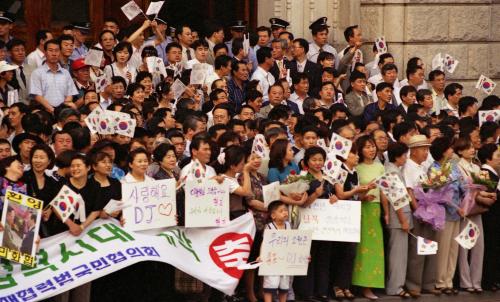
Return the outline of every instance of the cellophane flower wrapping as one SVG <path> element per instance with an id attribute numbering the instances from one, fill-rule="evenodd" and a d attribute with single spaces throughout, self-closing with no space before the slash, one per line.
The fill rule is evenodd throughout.
<path id="1" fill-rule="evenodd" d="M 307 173 L 305 174 L 301 174 L 297 175 L 297 174 L 293 169 L 287 178 L 284 183 L 280 185 L 280 191 L 284 194 L 288 196 L 292 193 L 302 194 L 308 190 L 310 182 L 316 179 L 312 175 Z"/>
<path id="2" fill-rule="evenodd" d="M 486 188 L 482 190 L 486 190 L 489 192 L 495 192 L 498 185 L 498 182 L 496 182 L 490 179 L 489 174 L 487 171 L 481 171 L 478 173 L 472 173 L 471 176 L 474 185 L 480 185 L 485 187 Z"/>
<path id="3" fill-rule="evenodd" d="M 451 203 L 454 192 L 452 187 L 449 182 L 448 184 L 435 189 L 425 189 L 421 187 L 414 188 L 414 193 L 415 197 L 418 201 L 418 207 L 414 214 L 415 217 L 420 220 L 431 225 L 434 230 L 439 231 L 444 229 L 446 215 L 445 204 Z"/>
<path id="4" fill-rule="evenodd" d="M 298 181 L 290 183 L 281 184 L 280 187 L 280 191 L 284 194 L 288 196 L 292 193 L 302 194 L 308 190 L 309 188 L 309 184 L 310 183 L 305 180 L 298 180 Z"/>

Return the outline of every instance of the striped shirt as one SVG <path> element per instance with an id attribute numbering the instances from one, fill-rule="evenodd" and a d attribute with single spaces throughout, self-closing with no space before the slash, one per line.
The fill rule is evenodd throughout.
<path id="1" fill-rule="evenodd" d="M 243 83 L 243 85 L 242 89 L 237 85 L 235 81 L 231 78 L 228 82 L 227 86 L 228 88 L 229 97 L 230 101 L 234 107 L 234 112 L 237 113 L 241 107 L 245 100 L 245 93 L 246 83 Z"/>

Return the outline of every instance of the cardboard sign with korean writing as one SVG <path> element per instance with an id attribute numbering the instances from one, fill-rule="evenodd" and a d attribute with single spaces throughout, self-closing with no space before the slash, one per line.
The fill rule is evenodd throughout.
<path id="1" fill-rule="evenodd" d="M 360 242 L 361 210 L 361 202 L 357 201 L 344 200 L 340 200 L 331 205 L 328 199 L 318 199 L 306 208 L 300 208 L 300 221 L 299 230 L 313 230 L 313 240 L 337 241 L 346 242 Z"/>
<path id="2" fill-rule="evenodd" d="M 214 180 L 195 180 L 191 181 L 186 181 L 185 190 L 185 227 L 219 227 L 227 225 L 229 222 L 229 186 L 226 181 L 220 184 Z"/>
<path id="3" fill-rule="evenodd" d="M 43 201 L 26 195 L 9 190 L 7 190 L 5 195 L 1 220 L 4 230 L 3 232 L 0 232 L 0 257 L 32 267 L 36 266 L 36 238 L 37 240 L 40 225 Z"/>
<path id="4" fill-rule="evenodd" d="M 265 229 L 261 252 L 261 256 L 262 264 L 259 269 L 259 276 L 274 276 L 278 275 L 295 276 L 306 276 L 309 262 L 312 237 L 312 230 L 287 230 Z"/>
<path id="5" fill-rule="evenodd" d="M 134 183 L 122 183 L 122 192 L 123 202 L 128 205 L 132 205 L 123 210 L 123 214 L 125 221 L 125 228 L 134 231 L 152 229 L 172 226 L 176 226 L 176 192 L 175 188 L 176 184 L 175 179 L 160 180 Z"/>

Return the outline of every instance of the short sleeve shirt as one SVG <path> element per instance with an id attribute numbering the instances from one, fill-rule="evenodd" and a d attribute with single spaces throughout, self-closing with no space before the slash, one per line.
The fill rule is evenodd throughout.
<path id="1" fill-rule="evenodd" d="M 403 174 L 404 182 L 406 183 L 406 187 L 412 189 L 418 186 L 421 181 L 422 178 L 426 176 L 427 171 L 423 165 L 420 165 L 415 162 L 410 158 L 408 158 L 405 165 L 403 169 Z"/>

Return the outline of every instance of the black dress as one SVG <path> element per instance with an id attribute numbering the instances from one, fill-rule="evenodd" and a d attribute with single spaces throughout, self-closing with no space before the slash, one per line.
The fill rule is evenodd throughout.
<path id="1" fill-rule="evenodd" d="M 482 214 L 483 227 L 484 233 L 484 259 L 482 283 L 483 288 L 490 289 L 493 287 L 497 287 L 500 282 L 500 242 L 499 238 L 500 230 L 500 223 L 499 219 L 500 215 L 500 191 L 497 190 L 497 201 L 490 207 L 488 211 Z M 490 169 L 481 169 L 488 172 L 491 180 L 498 182 L 499 178 L 497 174 L 493 173 Z"/>
<path id="2" fill-rule="evenodd" d="M 103 187 L 101 185 L 92 175 L 88 180 L 88 184 L 92 189 L 92 191 L 97 192 L 97 198 L 95 204 L 95 210 L 102 210 L 107 204 L 111 199 L 116 200 L 121 200 L 122 196 L 121 195 L 121 184 L 118 180 L 113 178 L 107 177 L 110 184 L 109 186 Z"/>
<path id="3" fill-rule="evenodd" d="M 28 195 L 41 200 L 44 202 L 44 208 L 55 198 L 62 186 L 63 182 L 57 180 L 47 175 L 44 175 L 45 183 L 43 188 L 39 188 L 33 171 L 30 170 L 25 172 L 23 176 L 23 180 L 27 187 L 27 193 Z M 42 221 L 40 227 L 39 234 L 41 238 L 49 237 L 63 232 L 68 230 L 68 227 L 59 220 L 55 215 L 51 215 L 48 221 Z"/>

